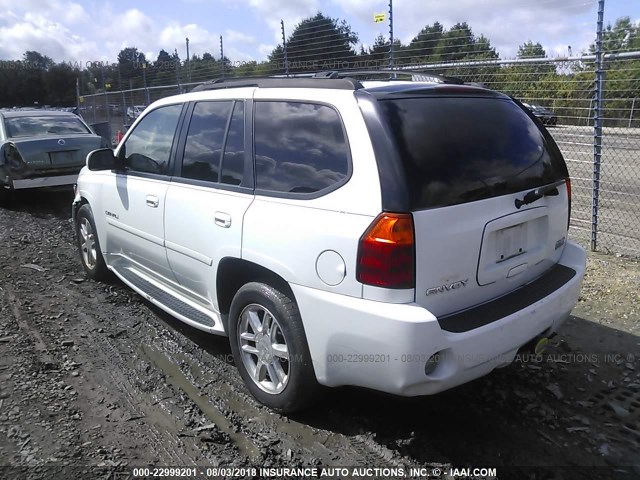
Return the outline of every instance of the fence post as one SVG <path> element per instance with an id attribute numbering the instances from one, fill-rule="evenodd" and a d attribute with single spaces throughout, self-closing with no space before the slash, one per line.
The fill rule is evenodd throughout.
<path id="1" fill-rule="evenodd" d="M 394 43 L 393 20 L 393 0 L 389 0 L 389 28 L 390 40 L 389 63 L 389 68 L 392 69 L 394 68 Z"/>
<path id="2" fill-rule="evenodd" d="M 602 40 L 603 34 L 603 28 L 604 8 L 605 0 L 598 0 L 598 7 L 597 32 L 595 47 L 596 45 L 594 103 L 594 142 L 592 203 L 591 250 L 595 251 L 597 247 L 599 205 L 600 179 L 600 174 L 602 150 L 602 106 L 604 90 L 604 60 Z"/>
<path id="3" fill-rule="evenodd" d="M 629 120 L 628 127 L 631 128 L 632 124 L 633 117 L 636 100 L 635 96 L 632 102 L 631 110 Z"/>
<path id="4" fill-rule="evenodd" d="M 182 89 L 180 80 L 180 76 L 179 72 L 180 62 L 177 60 L 178 56 L 177 49 L 174 49 L 174 57 L 176 69 L 176 80 L 178 88 L 178 94 L 182 93 Z"/>
<path id="5" fill-rule="evenodd" d="M 110 123 L 110 115 L 108 99 L 107 89 L 105 81 L 104 70 L 104 66 L 102 62 L 101 64 L 101 78 L 104 95 L 105 113 L 106 117 L 106 121 Z"/>
<path id="6" fill-rule="evenodd" d="M 282 19 L 281 20 L 281 28 L 283 44 L 284 60 L 285 74 L 288 78 L 289 76 L 289 69 L 288 58 L 287 45 L 285 31 L 284 23 Z"/>
<path id="7" fill-rule="evenodd" d="M 81 116 L 80 105 L 80 81 L 78 77 L 76 79 L 76 104 L 78 115 Z"/>
<path id="8" fill-rule="evenodd" d="M 93 112 L 93 121 L 94 125 L 97 121 L 96 116 L 96 108 L 97 110 L 96 101 L 96 96 L 98 95 L 94 93 L 92 96 L 92 100 L 93 106 L 92 110 Z"/>
<path id="9" fill-rule="evenodd" d="M 146 96 L 146 106 L 150 105 L 150 99 L 149 90 L 147 86 L 146 75 L 146 65 L 147 67 L 146 60 L 143 64 L 143 78 L 144 88 Z"/>
<path id="10" fill-rule="evenodd" d="M 221 65 L 221 78 L 225 79 L 224 78 L 225 73 L 224 72 L 224 54 L 223 41 L 223 37 L 224 36 L 220 35 L 220 45 Z"/>

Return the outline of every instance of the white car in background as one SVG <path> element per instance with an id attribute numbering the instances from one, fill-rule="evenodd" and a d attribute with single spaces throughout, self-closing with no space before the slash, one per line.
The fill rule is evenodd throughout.
<path id="1" fill-rule="evenodd" d="M 460 385 L 510 363 L 524 345 L 542 345 L 569 315 L 577 301 L 585 270 L 586 250 L 567 239 L 572 191 L 565 162 L 553 138 L 521 104 L 498 92 L 457 82 L 359 81 L 329 75 L 325 78 L 281 78 L 234 80 L 203 84 L 190 93 L 161 99 L 149 107 L 115 150 L 92 151 L 79 177 L 73 212 L 80 256 L 87 276 L 99 280 L 111 271 L 143 297 L 193 327 L 229 338 L 236 364 L 251 394 L 269 407 L 288 413 L 305 407 L 316 398 L 319 386 L 353 385 L 404 396 L 429 395 Z"/>
<path id="2" fill-rule="evenodd" d="M 127 107 L 127 118 L 129 122 L 132 122 L 139 117 L 142 113 L 147 107 L 146 105 L 132 105 L 134 106 Z"/>

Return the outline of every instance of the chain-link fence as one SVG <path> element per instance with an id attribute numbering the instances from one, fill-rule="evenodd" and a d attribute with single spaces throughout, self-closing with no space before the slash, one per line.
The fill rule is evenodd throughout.
<path id="1" fill-rule="evenodd" d="M 547 126 L 563 153 L 570 171 L 573 190 L 571 236 L 589 248 L 640 256 L 640 50 L 629 47 L 638 44 L 631 33 L 624 34 L 620 44 L 612 33 L 604 31 L 602 17 L 605 2 L 598 1 L 598 33 L 590 54 L 561 58 L 546 58 L 541 45 L 528 42 L 520 47 L 517 59 L 501 59 L 486 37 L 474 35 L 466 23 L 458 24 L 447 30 L 439 23 L 428 25 L 407 45 L 379 36 L 371 47 L 355 49 L 357 38 L 348 25 L 319 14 L 300 23 L 287 38 L 282 22 L 282 44 L 276 47 L 265 62 L 231 62 L 221 49 L 218 60 L 207 54 L 180 62 L 177 54 L 149 63 L 118 64 L 110 75 L 117 79 L 118 91 L 108 91 L 104 71 L 96 71 L 94 80 L 101 76 L 105 93 L 78 96 L 78 105 L 84 118 L 100 127 L 115 143 L 119 132 L 124 132 L 146 106 L 158 99 L 190 90 L 195 85 L 214 78 L 264 76 L 306 75 L 325 70 L 338 70 L 350 72 L 386 68 L 388 77 L 405 75 L 408 70 L 452 76 L 509 94 L 525 103 Z M 617 53 L 606 55 L 605 47 Z"/>

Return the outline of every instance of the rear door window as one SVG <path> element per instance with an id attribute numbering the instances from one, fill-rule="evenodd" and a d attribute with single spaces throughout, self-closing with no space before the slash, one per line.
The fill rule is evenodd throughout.
<path id="1" fill-rule="evenodd" d="M 336 187 L 345 181 L 349 173 L 349 149 L 341 120 L 336 110 L 326 105 L 301 102 L 271 101 L 260 101 L 255 104 L 254 130 L 256 175 L 256 189 L 291 195 L 312 194 Z"/>
<path id="2" fill-rule="evenodd" d="M 218 182 L 225 134 L 233 104 L 231 100 L 221 102 L 198 102 L 195 106 L 188 130 L 183 158 L 181 174 L 183 178 L 214 182 Z"/>
<path id="3" fill-rule="evenodd" d="M 243 179 L 244 167 L 244 157 L 245 153 L 244 144 L 244 136 L 245 132 L 244 123 L 244 102 L 235 102 L 233 113 L 227 134 L 222 166 L 220 182 L 224 184 L 236 185 L 240 185 Z"/>
<path id="4" fill-rule="evenodd" d="M 405 171 L 412 210 L 454 205 L 509 194 L 551 183 L 567 176 L 566 164 L 556 150 L 549 145 L 543 133 L 529 116 L 512 101 L 505 99 L 465 97 L 416 97 L 380 100 L 383 114 L 391 131 Z"/>

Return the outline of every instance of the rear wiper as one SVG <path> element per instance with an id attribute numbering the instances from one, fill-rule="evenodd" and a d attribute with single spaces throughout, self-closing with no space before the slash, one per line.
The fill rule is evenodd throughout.
<path id="1" fill-rule="evenodd" d="M 515 200 L 515 207 L 519 210 L 522 206 L 530 204 L 546 196 L 555 196 L 559 194 L 557 187 L 563 184 L 565 184 L 566 180 L 561 180 L 545 186 L 539 187 L 527 193 L 522 200 L 518 199 Z"/>

